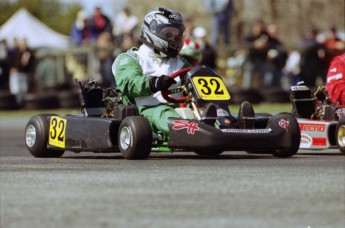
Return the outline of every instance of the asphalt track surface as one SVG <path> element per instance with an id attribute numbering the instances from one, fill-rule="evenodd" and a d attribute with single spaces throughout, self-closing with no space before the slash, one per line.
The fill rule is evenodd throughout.
<path id="1" fill-rule="evenodd" d="M 60 159 L 38 159 L 31 156 L 24 146 L 24 128 L 28 119 L 23 118 L 19 119 L 1 118 L 0 123 L 0 179 L 0 228 L 17 227 L 36 228 L 45 227 L 199 227 L 299 227 L 303 228 L 332 227 L 345 228 L 345 158 L 337 150 L 321 151 L 308 151 L 300 150 L 296 156 L 288 159 L 280 159 L 267 155 L 255 155 L 242 152 L 226 152 L 216 159 L 204 158 L 192 153 L 152 153 L 149 159 L 142 161 L 127 161 L 118 154 L 103 154 L 66 152 Z"/>

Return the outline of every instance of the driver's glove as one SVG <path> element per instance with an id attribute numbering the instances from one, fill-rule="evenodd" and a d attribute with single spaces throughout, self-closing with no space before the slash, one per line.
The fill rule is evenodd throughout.
<path id="1" fill-rule="evenodd" d="M 149 87 L 152 93 L 156 93 L 158 91 L 164 91 L 168 89 L 172 84 L 176 84 L 176 81 L 168 76 L 164 75 L 163 75 L 159 77 L 155 76 L 151 76 L 149 79 Z"/>

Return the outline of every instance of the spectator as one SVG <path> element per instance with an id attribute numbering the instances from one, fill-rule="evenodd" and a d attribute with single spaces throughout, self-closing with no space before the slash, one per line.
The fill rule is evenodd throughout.
<path id="1" fill-rule="evenodd" d="M 45 91 L 43 90 L 48 89 L 52 88 L 57 85 L 58 81 L 58 74 L 57 68 L 56 61 L 53 55 L 47 51 L 42 51 L 38 53 L 41 58 L 37 65 L 35 72 L 36 84 L 37 82 L 36 87 L 38 91 Z"/>
<path id="2" fill-rule="evenodd" d="M 269 41 L 270 37 L 266 30 L 266 24 L 261 20 L 256 20 L 253 25 L 251 33 L 245 37 L 244 44 L 248 47 L 249 51 L 248 56 L 248 61 L 244 67 L 243 84 L 243 88 L 247 89 L 252 86 L 253 77 L 258 77 L 261 83 L 264 76 L 265 70 L 265 66 L 267 55 L 269 48 Z M 262 85 L 257 85 L 260 86 Z"/>
<path id="3" fill-rule="evenodd" d="M 300 76 L 300 71 L 301 53 L 297 50 L 292 50 L 288 53 L 286 62 L 282 70 L 282 88 L 286 91 L 290 91 L 292 85 L 297 85 L 297 83 L 301 81 Z"/>
<path id="4" fill-rule="evenodd" d="M 272 23 L 267 26 L 267 32 L 269 37 L 268 42 L 268 50 L 267 54 L 265 67 L 264 71 L 263 86 L 268 87 L 281 87 L 281 73 L 286 61 L 287 57 L 286 51 L 284 49 L 284 44 L 280 39 L 278 35 L 278 28 L 276 24 Z"/>
<path id="5" fill-rule="evenodd" d="M 201 57 L 200 65 L 205 65 L 213 69 L 214 70 L 216 70 L 217 66 L 216 62 L 217 58 L 217 54 L 215 49 L 210 45 L 207 39 L 207 33 L 205 28 L 198 26 L 200 27 L 196 27 L 193 31 L 193 35 L 197 43 L 198 42 L 200 45 L 202 50 L 202 59 Z"/>
<path id="6" fill-rule="evenodd" d="M 231 0 L 205 0 L 205 4 L 206 8 L 212 15 L 212 22 L 211 29 L 212 27 L 211 36 L 211 45 L 215 48 L 217 47 L 219 36 L 222 32 L 224 40 L 223 38 L 223 40 L 226 45 L 230 44 L 230 40 L 231 36 L 230 34 L 231 30 L 231 19 L 233 8 L 233 1 Z"/>
<path id="7" fill-rule="evenodd" d="M 113 30 L 113 34 L 117 43 L 122 44 L 124 37 L 125 37 L 129 36 L 133 38 L 135 34 L 137 27 L 138 23 L 138 19 L 136 16 L 132 15 L 130 8 L 126 7 L 125 7 L 122 12 L 121 12 L 117 15 L 113 24 L 114 24 Z"/>
<path id="8" fill-rule="evenodd" d="M 0 90 L 8 90 L 9 78 L 9 51 L 7 43 L 7 42 L 5 39 L 0 41 Z"/>
<path id="9" fill-rule="evenodd" d="M 10 90 L 12 94 L 16 95 L 18 104 L 21 105 L 24 95 L 29 92 L 30 85 L 31 81 L 31 74 L 33 69 L 34 63 L 34 56 L 32 50 L 28 46 L 25 38 L 19 45 L 19 50 L 14 50 L 11 57 L 10 80 L 9 84 Z"/>
<path id="10" fill-rule="evenodd" d="M 70 36 L 72 45 L 77 45 L 77 46 L 85 44 L 87 44 L 88 33 L 87 26 L 87 15 L 85 11 L 83 10 L 82 10 L 78 12 L 77 17 L 75 21 L 72 26 Z"/>
<path id="11" fill-rule="evenodd" d="M 330 27 L 330 29 L 326 32 L 326 36 L 324 41 L 323 43 L 326 49 L 326 56 L 325 60 L 326 62 L 326 66 L 329 66 L 330 63 L 333 58 L 338 55 L 342 54 L 345 50 L 345 42 L 341 40 L 337 33 L 337 31 L 336 27 Z"/>
<path id="12" fill-rule="evenodd" d="M 184 21 L 185 21 L 186 32 L 184 33 L 186 33 L 185 36 L 188 37 L 192 37 L 193 35 L 193 31 L 195 27 L 193 18 L 191 17 L 193 16 L 190 16 L 186 17 Z"/>
<path id="13" fill-rule="evenodd" d="M 345 105 L 345 53 L 343 53 L 333 59 L 328 70 L 326 85 L 329 95 L 333 103 L 338 103 L 341 105 Z"/>
<path id="14" fill-rule="evenodd" d="M 96 44 L 96 54 L 97 58 L 99 61 L 99 72 L 101 76 L 102 80 L 102 86 L 105 87 L 116 87 L 114 78 L 112 74 L 112 69 L 111 69 L 113 61 L 113 46 L 110 34 L 105 32 L 98 37 Z"/>
<path id="15" fill-rule="evenodd" d="M 302 59 L 301 60 L 301 72 L 300 77 L 308 87 L 313 88 L 316 86 L 316 81 L 319 75 L 325 83 L 325 80 L 327 69 L 325 58 L 326 54 L 325 46 L 318 42 L 317 38 L 319 34 L 318 29 L 312 27 L 308 32 L 301 40 L 300 45 Z"/>
<path id="16" fill-rule="evenodd" d="M 97 6 L 95 9 L 93 14 L 89 21 L 90 30 L 90 40 L 92 41 L 96 41 L 98 37 L 101 33 L 106 32 L 110 34 L 112 34 L 112 25 L 110 19 L 105 15 L 103 13 L 100 6 Z"/>

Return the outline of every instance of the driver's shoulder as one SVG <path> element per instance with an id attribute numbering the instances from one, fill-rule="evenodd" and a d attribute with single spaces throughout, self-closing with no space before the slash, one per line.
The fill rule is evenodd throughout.
<path id="1" fill-rule="evenodd" d="M 117 66 L 119 66 L 124 65 L 129 63 L 138 62 L 138 52 L 137 54 L 138 49 L 136 48 L 132 48 L 128 50 L 127 51 L 120 54 L 116 57 L 114 65 Z"/>

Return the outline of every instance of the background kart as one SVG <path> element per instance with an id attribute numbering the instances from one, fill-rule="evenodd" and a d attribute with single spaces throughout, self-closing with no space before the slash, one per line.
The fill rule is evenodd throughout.
<path id="1" fill-rule="evenodd" d="M 321 149 L 338 148 L 345 155 L 345 107 L 340 106 L 332 103 L 328 95 L 326 87 L 320 87 L 314 92 L 304 85 L 300 85 L 296 86 L 291 86 L 290 97 L 293 107 L 293 113 L 297 118 L 301 132 L 301 138 L 300 149 Z"/>
<path id="2" fill-rule="evenodd" d="M 225 151 L 243 150 L 257 153 L 264 152 L 269 152 L 278 157 L 289 157 L 294 155 L 298 150 L 300 142 L 300 132 L 298 124 L 293 114 L 285 113 L 274 115 L 255 115 L 253 108 L 248 102 L 243 102 L 240 108 L 238 116 L 234 117 L 230 112 L 229 105 L 230 96 L 221 77 L 205 66 L 199 66 L 194 68 L 185 68 L 169 76 L 173 78 L 180 76 L 181 80 L 181 86 L 162 92 L 163 97 L 170 102 L 184 104 L 174 109 L 181 115 L 181 119 L 168 118 L 169 134 L 165 135 L 158 131 L 153 131 L 148 120 L 138 114 L 138 108 L 134 105 L 125 105 L 121 103 L 121 95 L 110 89 L 104 90 L 97 86 L 95 82 L 89 82 L 84 86 L 78 81 L 82 114 L 61 116 L 53 115 L 37 115 L 32 117 L 27 124 L 25 132 L 25 140 L 28 149 L 34 157 L 60 157 L 66 150 L 76 152 L 86 151 L 99 152 L 121 152 L 125 159 L 144 159 L 148 157 L 151 151 L 160 152 L 193 151 L 200 155 L 218 155 Z M 173 97 L 175 92 L 181 95 L 177 98 Z"/>

